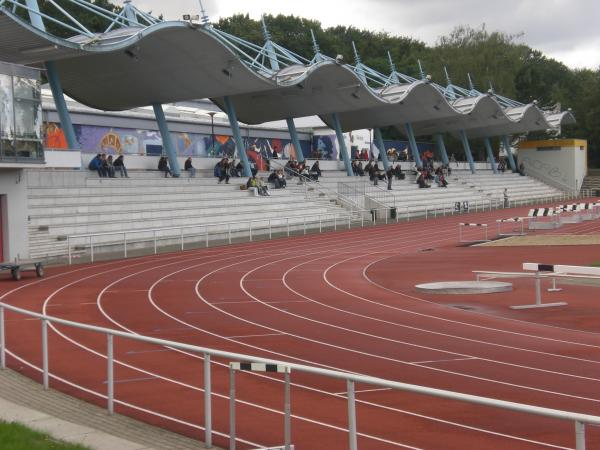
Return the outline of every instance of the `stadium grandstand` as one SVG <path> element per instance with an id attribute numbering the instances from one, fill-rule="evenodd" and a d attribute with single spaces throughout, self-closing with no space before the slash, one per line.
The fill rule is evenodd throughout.
<path id="1" fill-rule="evenodd" d="M 116 13 L 87 0 L 50 1 L 42 12 L 37 0 L 0 0 L 0 267 L 8 275 L 0 280 L 0 352 L 2 369 L 19 372 L 44 386 L 38 397 L 50 388 L 144 423 L 187 437 L 198 448 L 286 449 L 497 448 L 595 448 L 600 442 L 597 390 L 598 330 L 567 307 L 598 312 L 590 286 L 600 278 L 599 269 L 581 269 L 595 248 L 600 210 L 593 181 L 587 176 L 587 142 L 579 139 L 527 140 L 528 133 L 558 130 L 576 122 L 572 111 L 546 110 L 535 102 L 525 104 L 494 92 L 453 84 L 447 71 L 444 86 L 433 81 L 421 65 L 418 78 L 400 72 L 388 52 L 389 74 L 364 65 L 356 42 L 353 55 L 324 55 L 312 33 L 313 55 L 299 55 L 274 42 L 263 19 L 263 43 L 249 42 L 216 28 L 205 13 L 167 22 L 139 9 L 130 0 Z M 416 289 L 415 284 L 474 276 L 478 277 L 459 299 L 443 289 L 436 293 Z M 108 24 L 104 32 L 94 32 L 76 17 L 81 8 Z M 554 284 L 543 297 L 556 295 L 563 286 L 569 302 L 542 302 L 541 282 Z M 462 155 L 447 152 L 445 142 L 449 135 L 461 143 Z M 189 442 L 162 443 L 157 432 L 155 448 L 188 448 Z M 394 127 L 404 139 L 386 141 L 382 128 Z M 130 438 L 117 427 L 106 425 L 109 434 Z M 512 278 L 496 290 L 495 278 Z M 521 263 L 546 258 L 539 267 Z M 552 247 L 533 247 L 539 239 Z"/>

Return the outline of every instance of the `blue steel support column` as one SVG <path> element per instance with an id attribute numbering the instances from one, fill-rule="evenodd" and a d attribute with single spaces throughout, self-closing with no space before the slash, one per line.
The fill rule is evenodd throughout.
<path id="1" fill-rule="evenodd" d="M 374 136 L 375 144 L 379 149 L 379 151 L 384 168 L 387 173 L 388 168 L 389 170 L 390 163 L 387 157 L 387 154 L 380 128 L 374 128 Z"/>
<path id="2" fill-rule="evenodd" d="M 304 162 L 304 157 L 296 129 L 295 124 L 292 118 L 286 119 L 288 128 L 292 143 L 296 151 L 296 157 L 298 162 Z"/>
<path id="3" fill-rule="evenodd" d="M 449 166 L 449 160 L 446 149 L 442 134 L 440 133 L 439 133 L 435 135 L 436 143 L 436 144 L 441 155 L 443 164 L 447 166 Z"/>
<path id="4" fill-rule="evenodd" d="M 161 136 L 162 137 L 163 147 L 165 149 L 169 162 L 169 164 L 173 177 L 180 177 L 180 168 L 173 140 L 169 130 L 162 106 L 159 102 L 152 105 Z"/>
<path id="5" fill-rule="evenodd" d="M 265 40 L 265 49 L 270 62 L 271 68 L 276 71 L 280 70 L 280 66 L 277 57 L 277 55 L 272 43 L 270 34 L 268 30 L 263 15 L 262 18 L 263 33 Z M 293 118 L 287 118 L 286 121 L 291 140 L 296 152 L 296 158 L 298 162 L 304 162 L 304 157 Z"/>
<path id="6" fill-rule="evenodd" d="M 64 132 L 69 149 L 79 149 L 79 144 L 76 138 L 72 122 L 68 110 L 59 78 L 53 62 L 46 62 L 46 66 L 48 79 L 59 117 L 63 133 Z M 26 6 L 30 9 L 29 14 L 31 24 L 36 28 L 42 31 L 46 31 L 45 25 L 41 16 L 35 12 L 39 12 L 39 6 L 37 0 L 26 0 Z"/>
<path id="7" fill-rule="evenodd" d="M 333 120 L 339 148 L 341 156 L 343 160 L 348 176 L 353 176 L 352 166 L 348 154 L 340 123 L 338 115 L 335 112 L 332 116 Z"/>
<path id="8" fill-rule="evenodd" d="M 238 150 L 238 154 L 242 163 L 244 171 L 244 175 L 249 178 L 252 174 L 245 148 L 243 142 L 234 106 L 228 96 L 223 98 L 225 103 L 226 112 L 228 116 L 230 124 L 233 134 L 236 146 Z"/>
<path id="9" fill-rule="evenodd" d="M 506 135 L 501 137 L 507 156 L 512 172 L 517 172 L 517 168 L 511 151 L 509 137 Z"/>
<path id="10" fill-rule="evenodd" d="M 409 144 L 413 157 L 415 163 L 418 169 L 423 169 L 422 161 L 420 157 L 413 129 L 411 123 L 406 123 L 405 128 L 408 138 Z"/>
<path id="11" fill-rule="evenodd" d="M 459 133 L 462 143 L 472 174 L 476 174 L 475 166 L 468 139 L 465 131 L 461 129 Z"/>
<path id="12" fill-rule="evenodd" d="M 494 174 L 498 174 L 496 163 L 494 159 L 492 147 L 489 137 L 485 137 L 484 140 L 484 144 L 486 148 L 487 153 L 489 162 L 490 162 Z"/>

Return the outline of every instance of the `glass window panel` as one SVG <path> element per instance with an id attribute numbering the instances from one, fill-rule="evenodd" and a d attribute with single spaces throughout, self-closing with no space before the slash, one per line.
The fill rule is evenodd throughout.
<path id="1" fill-rule="evenodd" d="M 5 157 L 14 158 L 16 155 L 14 147 L 14 140 L 2 139 L 0 140 L 0 144 L 2 151 L 2 157 Z"/>
<path id="2" fill-rule="evenodd" d="M 12 82 L 12 78 L 9 76 L 0 74 L 0 138 L 8 139 L 12 139 L 14 135 L 14 124 L 13 105 Z"/>
<path id="3" fill-rule="evenodd" d="M 24 141 L 16 140 L 16 153 L 19 158 L 38 158 L 39 150 L 40 152 L 41 143 L 37 141 Z"/>
<path id="4" fill-rule="evenodd" d="M 15 133 L 18 138 L 37 139 L 41 139 L 42 112 L 40 103 L 35 101 L 24 101 L 17 99 L 14 104 L 15 114 Z"/>
<path id="5" fill-rule="evenodd" d="M 30 100 L 40 100 L 40 90 L 39 81 L 31 79 L 16 77 L 14 77 L 14 94 L 15 98 L 25 99 Z"/>

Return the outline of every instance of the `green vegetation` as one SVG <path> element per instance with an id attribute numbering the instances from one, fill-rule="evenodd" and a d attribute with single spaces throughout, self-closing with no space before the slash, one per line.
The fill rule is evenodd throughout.
<path id="1" fill-rule="evenodd" d="M 318 21 L 292 16 L 265 16 L 273 41 L 310 59 L 314 54 L 310 37 L 310 30 L 314 31 L 321 50 L 325 54 L 332 56 L 343 54 L 347 62 L 353 62 L 352 41 L 356 43 L 363 63 L 385 74 L 391 72 L 386 54 L 389 50 L 399 71 L 419 79 L 418 60 L 422 62 L 425 72 L 440 84 L 445 85 L 444 65 L 448 70 L 453 83 L 468 87 L 467 74 L 471 75 L 477 89 L 484 92 L 491 86 L 500 94 L 525 103 L 537 100 L 542 107 L 550 107 L 559 104 L 563 110 L 572 108 L 578 123 L 563 130 L 564 137 L 580 138 L 589 140 L 590 165 L 600 165 L 600 70 L 573 70 L 561 63 L 522 43 L 523 35 L 513 35 L 497 31 L 488 31 L 483 25 L 478 28 L 460 26 L 447 36 L 440 37 L 435 46 L 428 46 L 424 43 L 407 37 L 395 36 L 385 32 L 373 32 L 352 27 L 338 26 L 324 29 Z M 263 43 L 260 21 L 252 20 L 248 15 L 236 15 L 219 20 L 215 27 L 256 43 Z M 459 143 L 448 139 L 447 146 L 457 154 L 461 154 Z M 396 129 L 383 130 L 386 138 L 399 138 Z M 529 138 L 548 138 L 544 133 L 537 133 Z"/>
<path id="2" fill-rule="evenodd" d="M 492 85 L 495 92 L 525 103 L 538 100 L 541 107 L 551 107 L 559 103 L 563 110 L 572 108 L 578 123 L 563 129 L 564 137 L 588 139 L 590 151 L 590 166 L 600 166 L 600 68 L 573 70 L 523 43 L 527 36 L 487 30 L 484 25 L 477 28 L 459 26 L 447 36 L 441 36 L 433 47 L 412 38 L 342 26 L 323 28 L 319 21 L 283 15 L 265 17 L 274 41 L 309 59 L 314 55 L 309 31 L 314 31 L 322 52 L 331 56 L 342 54 L 347 62 L 353 62 L 352 40 L 355 42 L 365 64 L 385 74 L 390 72 L 387 56 L 389 50 L 399 71 L 418 78 L 418 59 L 422 62 L 425 72 L 440 84 L 445 85 L 444 69 L 446 65 L 453 83 L 467 87 L 467 73 L 470 73 L 477 89 L 484 92 Z M 263 43 L 261 23 L 242 14 L 220 19 L 214 26 L 222 30 L 259 44 Z M 107 21 L 63 0 L 55 0 L 93 32 L 104 31 Z M 93 0 L 94 4 L 117 12 L 121 10 L 120 2 L 105 0 Z M 41 10 L 64 20 L 48 0 L 40 0 Z M 74 33 L 48 22 L 49 32 L 65 37 Z M 457 155 L 462 154 L 457 143 L 448 138 L 447 147 Z M 399 138 L 398 132 L 392 128 L 383 131 L 386 138 Z M 537 133 L 529 138 L 544 138 L 546 133 Z M 476 144 L 474 148 L 483 147 Z"/>
<path id="3" fill-rule="evenodd" d="M 591 266 L 598 267 L 600 267 L 600 261 L 597 261 L 593 263 L 592 262 Z"/>
<path id="4" fill-rule="evenodd" d="M 20 424 L 0 422 L 0 441 L 2 450 L 89 450 L 89 447 L 64 443 L 64 442 L 55 440 L 46 434 L 34 431 Z"/>

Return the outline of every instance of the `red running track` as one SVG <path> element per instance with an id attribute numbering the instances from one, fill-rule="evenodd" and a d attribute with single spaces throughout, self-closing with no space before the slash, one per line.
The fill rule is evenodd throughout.
<path id="1" fill-rule="evenodd" d="M 0 282 L 0 293 L 4 302 L 57 317 L 207 347 L 376 376 L 404 382 L 569 411 L 600 415 L 600 307 L 594 287 L 569 286 L 561 293 L 542 293 L 546 301 L 567 300 L 569 306 L 544 310 L 514 311 L 507 306 L 534 302 L 532 280 L 515 280 L 512 293 L 458 296 L 431 296 L 415 292 L 418 282 L 473 279 L 472 270 L 517 271 L 524 261 L 581 265 L 598 259 L 598 246 L 524 247 L 458 247 L 457 224 L 463 221 L 494 224 L 496 219 L 522 214 L 524 210 L 490 212 L 345 231 L 47 270 L 47 278 Z M 574 448 L 574 429 L 570 423 L 424 396 L 357 385 L 357 417 L 360 449 L 497 449 Z M 177 351 L 115 338 L 116 411 L 195 437 L 203 439 L 202 358 Z M 295 372 L 292 376 L 292 439 L 297 449 L 345 449 L 348 441 L 345 387 L 343 382 Z M 106 402 L 106 337 L 62 326 L 52 326 L 49 336 L 51 386 L 103 406 Z M 281 377 L 256 373 L 237 374 L 238 448 L 280 445 L 283 441 L 283 386 Z M 7 312 L 8 366 L 40 381 L 40 322 Z M 214 444 L 227 446 L 228 416 L 228 361 L 212 359 Z M 569 225 L 547 233 L 591 234 L 600 232 L 599 221 Z M 587 427 L 588 449 L 600 448 L 600 429 Z"/>

